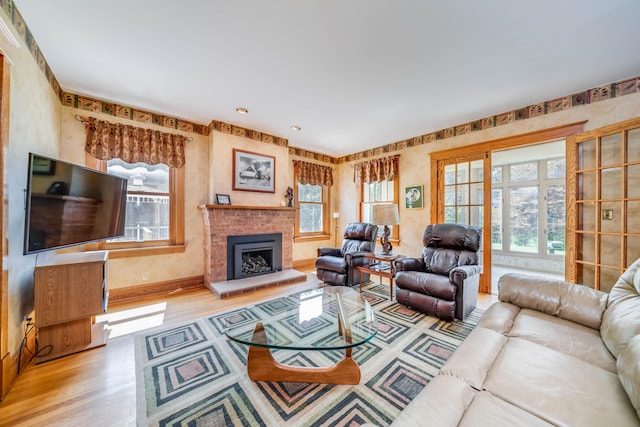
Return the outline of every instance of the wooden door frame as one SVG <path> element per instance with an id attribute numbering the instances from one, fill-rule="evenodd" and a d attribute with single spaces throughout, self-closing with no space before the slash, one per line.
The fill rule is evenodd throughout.
<path id="1" fill-rule="evenodd" d="M 491 241 L 486 232 L 491 226 L 491 197 L 487 197 L 491 192 L 491 173 L 492 153 L 496 151 L 545 143 L 560 139 L 565 139 L 570 136 L 582 132 L 586 121 L 582 121 L 538 131 L 531 132 L 454 148 L 431 153 L 431 195 L 432 201 L 430 209 L 430 216 L 432 223 L 442 221 L 444 217 L 444 163 L 457 163 L 473 157 L 482 156 L 484 160 L 484 172 L 483 225 L 483 275 L 480 285 L 480 292 L 491 293 Z"/>
<path id="2" fill-rule="evenodd" d="M 0 147 L 0 200 L 2 200 L 2 218 L 0 218 L 0 249 L 2 256 L 0 256 L 0 368 L 0 401 L 6 396 L 13 381 L 14 377 L 12 370 L 12 360 L 8 345 L 8 273 L 4 268 L 2 260 L 6 253 L 6 249 L 4 245 L 5 239 L 3 227 L 4 219 L 9 213 L 5 212 L 4 175 L 4 155 L 5 145 L 8 140 L 9 124 L 9 82 L 10 68 L 4 55 L 0 51 Z"/>

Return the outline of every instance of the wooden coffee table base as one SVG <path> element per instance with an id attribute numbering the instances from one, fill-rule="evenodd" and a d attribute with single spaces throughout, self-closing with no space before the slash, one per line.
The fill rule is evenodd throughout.
<path id="1" fill-rule="evenodd" d="M 284 365 L 274 359 L 269 348 L 254 346 L 250 346 L 248 352 L 247 368 L 249 378 L 254 381 L 293 382 L 333 384 L 358 385 L 361 376 L 359 367 L 351 356 L 351 348 L 345 349 L 345 357 L 333 366 L 327 367 L 304 367 Z M 266 336 L 262 323 L 257 323 L 254 332 L 253 341 L 267 343 Z"/>

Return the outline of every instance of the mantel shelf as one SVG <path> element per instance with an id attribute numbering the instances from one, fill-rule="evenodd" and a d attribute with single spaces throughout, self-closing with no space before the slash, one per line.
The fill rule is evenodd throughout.
<path id="1" fill-rule="evenodd" d="M 270 206 L 250 206 L 230 205 L 226 205 L 207 204 L 201 206 L 207 210 L 216 209 L 227 209 L 250 210 L 268 210 L 287 211 L 295 209 L 292 207 Z"/>

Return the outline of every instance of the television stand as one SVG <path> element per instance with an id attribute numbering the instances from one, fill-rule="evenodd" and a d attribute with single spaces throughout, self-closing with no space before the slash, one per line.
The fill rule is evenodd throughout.
<path id="1" fill-rule="evenodd" d="M 35 323 L 38 329 L 38 343 L 43 355 L 38 357 L 36 364 L 106 344 L 106 322 L 96 323 L 95 316 L 106 312 L 108 301 L 107 270 L 108 251 L 103 251 L 85 252 L 57 254 L 53 252 L 38 255 L 34 275 Z M 51 351 L 43 350 L 51 345 Z"/>

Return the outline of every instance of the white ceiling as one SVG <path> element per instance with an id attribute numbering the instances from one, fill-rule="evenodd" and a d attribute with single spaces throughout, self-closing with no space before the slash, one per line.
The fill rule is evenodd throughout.
<path id="1" fill-rule="evenodd" d="M 289 145 L 334 156 L 359 152 L 639 75 L 640 0 L 539 0 L 526 2 L 502 0 L 226 0 L 122 0 L 100 1 L 72 0 L 14 0 L 64 91 L 75 93 L 203 124 L 217 120 L 289 139 Z M 238 115 L 236 107 L 247 107 L 249 115 Z M 298 133 L 290 129 L 291 124 L 303 128 Z"/>

